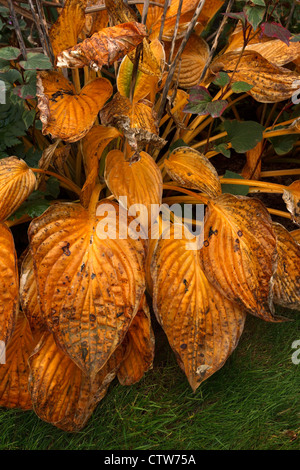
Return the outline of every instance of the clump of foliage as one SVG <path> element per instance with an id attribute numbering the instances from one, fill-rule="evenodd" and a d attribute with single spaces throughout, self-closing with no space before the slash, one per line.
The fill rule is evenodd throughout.
<path id="1" fill-rule="evenodd" d="M 299 133 L 300 43 L 296 28 L 297 6 L 292 2 L 260 0 L 246 2 L 217 0 L 177 0 L 126 4 L 121 0 L 66 0 L 64 8 L 44 5 L 41 0 L 30 0 L 28 6 L 8 1 L 10 9 L 1 6 L 1 41 L 5 44 L 0 51 L 1 104 L 0 109 L 0 270 L 1 292 L 0 339 L 6 347 L 6 362 L 0 366 L 0 406 L 33 409 L 40 418 L 68 431 L 81 430 L 116 376 L 122 385 L 136 384 L 153 365 L 155 338 L 151 323 L 152 308 L 193 390 L 221 368 L 239 342 L 247 313 L 273 323 L 287 320 L 275 314 L 274 303 L 296 310 L 300 307 L 300 231 L 274 221 L 271 216 L 300 225 L 300 173 L 297 155 Z M 11 226 L 21 230 L 30 222 L 28 233 L 29 245 L 18 261 Z M 289 212 L 266 206 L 269 194 L 286 205 Z M 195 216 L 197 205 L 205 205 L 204 223 Z M 180 216 L 183 205 L 191 206 L 192 214 Z M 285 186 L 277 178 L 292 178 Z M 132 211 L 133 205 L 144 205 L 136 212 Z M 285 166 L 274 170 L 274 164 Z"/>

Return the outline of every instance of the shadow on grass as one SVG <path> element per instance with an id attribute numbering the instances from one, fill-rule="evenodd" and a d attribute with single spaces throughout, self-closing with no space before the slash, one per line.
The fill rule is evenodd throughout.
<path id="1" fill-rule="evenodd" d="M 155 324 L 156 342 L 156 355 L 154 367 L 139 384 L 129 387 L 121 387 L 115 379 L 107 395 L 99 405 L 85 428 L 77 434 L 66 433 L 40 420 L 34 413 L 0 409 L 0 449 L 59 449 L 136 450 L 140 449 L 159 450 L 180 450 L 219 449 L 245 450 L 272 449 L 285 450 L 300 449 L 300 365 L 292 364 L 292 343 L 300 338 L 300 314 L 295 312 L 288 312 L 293 321 L 279 324 L 266 323 L 256 318 L 248 316 L 244 332 L 238 346 L 223 368 L 199 387 L 195 394 L 191 390 L 171 351 L 164 334 L 159 326 Z"/>

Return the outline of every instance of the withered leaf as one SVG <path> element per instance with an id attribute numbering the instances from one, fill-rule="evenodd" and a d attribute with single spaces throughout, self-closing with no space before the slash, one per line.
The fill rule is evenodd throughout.
<path id="1" fill-rule="evenodd" d="M 292 94 L 298 89 L 297 80 L 300 80 L 300 75 L 283 67 L 277 66 L 271 63 L 258 53 L 254 51 L 245 51 L 240 59 L 240 52 L 228 52 L 215 59 L 210 66 L 211 72 L 216 73 L 222 70 L 228 73 L 229 76 L 232 77 L 233 82 L 242 81 L 252 85 L 252 88 L 247 92 L 256 100 L 263 103 L 276 103 L 291 98 Z"/>
<path id="2" fill-rule="evenodd" d="M 106 203 L 98 204 L 97 215 L 75 203 L 62 203 L 51 207 L 41 216 L 33 220 L 29 228 L 29 236 L 35 271 L 42 314 L 46 322 L 48 330 L 54 334 L 56 340 L 61 347 L 84 372 L 94 377 L 122 341 L 137 311 L 145 286 L 143 265 L 144 261 L 144 249 L 142 243 L 129 237 L 125 239 L 118 239 L 119 229 L 118 206 L 112 202 Z M 105 229 L 106 225 L 116 231 L 107 234 Z"/>
<path id="3" fill-rule="evenodd" d="M 178 64 L 174 72 L 173 81 L 178 81 L 180 87 L 188 89 L 198 84 L 201 75 L 204 67 L 208 59 L 210 50 L 208 45 L 204 39 L 194 34 L 192 34 L 187 43 L 180 58 L 180 64 Z M 181 42 L 179 39 L 176 43 L 173 59 L 180 46 Z M 167 57 L 171 47 L 166 47 Z"/>
<path id="4" fill-rule="evenodd" d="M 176 224 L 170 238 L 166 239 L 161 238 L 158 242 L 156 250 L 152 259 L 153 297 L 154 310 L 158 319 L 168 338 L 170 344 L 176 355 L 178 361 L 185 373 L 193 390 L 196 390 L 200 383 L 222 367 L 228 357 L 236 347 L 244 326 L 245 314 L 242 309 L 228 300 L 209 282 L 200 266 L 198 251 L 189 246 L 189 241 L 185 238 L 175 239 L 176 231 L 182 228 Z"/>
<path id="5" fill-rule="evenodd" d="M 20 302 L 22 310 L 26 317 L 29 323 L 32 333 L 34 337 L 40 339 L 42 332 L 46 330 L 46 325 L 44 320 L 41 314 L 38 296 L 37 287 L 34 270 L 33 263 L 33 259 L 29 249 L 23 260 L 20 275 Z"/>
<path id="6" fill-rule="evenodd" d="M 260 178 L 261 168 L 261 156 L 263 148 L 263 141 L 261 141 L 252 149 L 246 152 L 246 155 L 247 161 L 242 171 L 242 176 L 246 179 L 252 179 L 257 180 Z"/>
<path id="7" fill-rule="evenodd" d="M 11 231 L 5 224 L 0 223 L 0 290 L 1 294 L 0 311 L 0 340 L 4 342 L 7 345 L 8 344 L 14 329 L 19 309 L 19 284 L 17 262 L 17 258 L 15 250 L 14 241 Z"/>
<path id="8" fill-rule="evenodd" d="M 283 193 L 283 199 L 286 204 L 287 208 L 291 214 L 292 216 L 292 220 L 298 225 L 300 225 L 300 180 L 297 180 L 292 183 Z"/>
<path id="9" fill-rule="evenodd" d="M 129 22 L 106 28 L 93 34 L 91 38 L 88 38 L 79 44 L 62 52 L 58 57 L 57 65 L 60 67 L 68 67 L 73 68 L 84 67 L 86 64 L 95 70 L 99 70 L 104 65 L 110 65 L 123 57 L 141 43 L 146 34 L 145 26 L 139 23 L 133 22 Z"/>
<path id="10" fill-rule="evenodd" d="M 76 45 L 78 37 L 85 24 L 85 9 L 87 5 L 87 0 L 66 0 L 64 7 L 60 15 L 49 31 L 49 35 L 55 57 L 57 58 L 58 54 L 64 50 Z"/>
<path id="11" fill-rule="evenodd" d="M 40 118 L 43 124 L 43 134 L 51 134 L 54 139 L 56 137 L 68 142 L 76 142 L 86 135 L 92 126 L 100 109 L 101 109 L 112 93 L 112 86 L 108 80 L 103 78 L 98 78 L 90 82 L 77 94 L 72 83 L 59 73 L 50 71 L 38 73 L 37 87 L 38 107 L 40 111 Z"/>
<path id="12" fill-rule="evenodd" d="M 0 220 L 4 220 L 14 213 L 19 206 L 23 203 L 36 187 L 36 178 L 34 173 L 27 165 L 25 161 L 21 160 L 14 156 L 0 159 Z"/>
<path id="13" fill-rule="evenodd" d="M 274 302 L 288 308 L 295 309 L 300 309 L 300 246 L 289 232 L 281 225 L 275 222 L 273 226 L 277 239 L 276 249 L 278 254 L 277 267 L 274 277 L 274 284 L 273 288 L 274 294 Z"/>
<path id="14" fill-rule="evenodd" d="M 99 125 L 93 127 L 81 142 L 86 176 L 86 180 L 81 192 L 81 202 L 84 207 L 88 207 L 91 195 L 96 183 L 96 180 L 98 176 L 99 164 L 103 152 L 106 146 L 114 139 L 122 137 L 122 134 L 114 127 L 106 127 Z"/>
<path id="15" fill-rule="evenodd" d="M 124 358 L 119 369 L 117 374 L 119 381 L 122 385 L 131 385 L 139 381 L 143 376 L 152 366 L 154 355 L 154 337 L 151 325 L 150 313 L 145 296 L 144 296 L 138 311 L 129 329 L 126 337 L 127 341 L 124 354 Z"/>
<path id="16" fill-rule="evenodd" d="M 0 364 L 0 407 L 4 406 L 8 408 L 20 408 L 26 410 L 31 409 L 32 407 L 30 395 L 28 389 L 28 380 L 29 374 L 28 359 L 34 348 L 36 343 L 34 341 L 27 319 L 21 314 L 20 314 L 12 337 L 6 349 L 6 364 Z"/>
<path id="17" fill-rule="evenodd" d="M 204 244 L 200 251 L 201 265 L 209 281 L 225 296 L 252 314 L 268 321 L 274 321 L 271 290 L 272 278 L 276 265 L 276 237 L 272 225 L 271 219 L 263 204 L 258 200 L 242 196 L 235 196 L 228 194 L 224 194 L 208 203 L 204 224 Z"/>
<path id="18" fill-rule="evenodd" d="M 158 132 L 157 117 L 153 107 L 152 103 L 146 100 L 141 100 L 138 102 L 131 103 L 129 99 L 119 93 L 116 93 L 111 101 L 102 109 L 100 114 L 102 124 L 114 126 L 123 132 L 128 141 L 129 145 L 135 150 L 141 150 L 145 144 L 151 144 L 152 147 L 161 148 L 166 144 L 166 141 L 159 137 Z"/>
<path id="19" fill-rule="evenodd" d="M 172 151 L 168 159 L 164 161 L 165 168 L 170 177 L 174 180 L 188 188 L 197 189 L 213 197 L 220 195 L 222 191 L 220 181 L 217 172 L 214 167 L 204 155 L 197 151 L 189 147 L 179 147 Z"/>
<path id="20" fill-rule="evenodd" d="M 145 152 L 139 153 L 135 159 L 135 153 L 130 153 L 128 162 L 125 159 L 124 153 L 118 150 L 111 150 L 106 157 L 105 176 L 105 180 L 109 189 L 122 206 L 123 197 L 127 197 L 127 207 L 133 209 L 132 207 L 135 203 L 138 211 L 141 204 L 141 209 L 145 208 L 146 211 L 140 213 L 139 219 L 142 227 L 146 227 L 146 230 L 152 219 L 156 219 L 159 209 L 153 210 L 155 204 L 159 207 L 162 201 L 163 182 L 160 170 L 151 156 Z"/>
<path id="21" fill-rule="evenodd" d="M 57 345 L 52 334 L 46 332 L 43 338 L 30 357 L 29 361 L 30 369 L 29 387 L 34 410 L 40 418 L 66 431 L 71 432 L 79 431 L 84 426 L 99 402 L 105 395 L 110 384 L 115 376 L 123 356 L 124 347 L 121 345 L 92 380 L 82 372 L 72 360 Z"/>

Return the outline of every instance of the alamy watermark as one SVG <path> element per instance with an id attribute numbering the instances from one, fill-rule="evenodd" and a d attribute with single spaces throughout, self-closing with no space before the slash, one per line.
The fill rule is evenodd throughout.
<path id="1" fill-rule="evenodd" d="M 187 240 L 186 249 L 191 250 L 198 250 L 203 246 L 204 204 L 174 204 L 170 206 L 167 204 L 152 204 L 148 205 L 140 204 L 134 204 L 128 207 L 126 195 L 119 198 L 119 208 L 117 210 L 115 205 L 108 202 L 99 205 L 97 209 L 97 215 L 100 220 L 97 225 L 96 232 L 99 239 L 125 239 L 130 238 L 135 240 L 140 239 L 159 239 L 160 237 L 164 239 L 183 239 Z"/>
<path id="2" fill-rule="evenodd" d="M 300 340 L 295 340 L 292 344 L 292 349 L 295 349 L 295 351 L 292 355 L 291 359 L 293 364 L 298 365 L 300 364 Z"/>
<path id="3" fill-rule="evenodd" d="M 5 82 L 2 80 L 0 80 L 0 104 L 6 104 L 6 89 Z"/>
<path id="4" fill-rule="evenodd" d="M 0 340 L 0 364 L 5 364 L 6 362 L 6 351 L 5 342 Z"/>

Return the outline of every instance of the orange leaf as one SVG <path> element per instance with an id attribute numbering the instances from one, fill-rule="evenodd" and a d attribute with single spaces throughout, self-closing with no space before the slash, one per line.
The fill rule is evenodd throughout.
<path id="1" fill-rule="evenodd" d="M 258 53 L 250 50 L 244 52 L 239 62 L 240 52 L 229 52 L 220 56 L 215 59 L 210 67 L 214 74 L 225 69 L 234 82 L 242 81 L 254 86 L 247 92 L 256 100 L 263 103 L 276 103 L 291 98 L 292 94 L 298 89 L 297 80 L 300 80 L 300 75 L 285 68 L 277 66 L 271 63 Z M 235 73 L 228 71 L 234 71 L 238 62 L 238 65 Z"/>
<path id="2" fill-rule="evenodd" d="M 43 134 L 51 134 L 53 138 L 57 137 L 69 142 L 75 142 L 85 136 L 92 126 L 100 109 L 101 109 L 112 93 L 112 87 L 109 81 L 103 78 L 98 78 L 90 82 L 77 94 L 72 83 L 59 73 L 51 72 L 40 72 L 38 75 L 37 85 L 38 107 L 40 111 L 40 118 L 43 124 Z"/>
<path id="3" fill-rule="evenodd" d="M 289 232 L 280 224 L 274 223 L 273 226 L 277 239 L 276 249 L 278 254 L 277 267 L 274 277 L 274 302 L 291 309 L 300 309 L 300 246 Z"/>
<path id="4" fill-rule="evenodd" d="M 6 364 L 0 364 L 0 405 L 9 408 L 21 408 L 27 410 L 32 408 L 30 396 L 28 389 L 28 378 L 29 374 L 28 359 L 36 343 L 34 342 L 27 319 L 22 315 L 20 314 L 11 340 L 6 349 Z"/>
<path id="5" fill-rule="evenodd" d="M 172 151 L 168 159 L 164 160 L 164 165 L 167 172 L 172 179 L 182 185 L 188 188 L 200 190 L 200 191 L 205 193 L 212 197 L 218 196 L 222 192 L 219 177 L 214 167 L 204 155 L 194 149 L 187 147 L 179 147 Z"/>
<path id="6" fill-rule="evenodd" d="M 106 146 L 114 139 L 121 137 L 123 136 L 115 127 L 105 127 L 100 125 L 98 126 L 94 126 L 82 140 L 82 149 L 86 176 L 86 180 L 81 192 L 81 202 L 84 207 L 88 206 L 92 192 L 95 186 L 98 175 L 99 167 L 99 162 L 102 156 L 102 154 Z"/>
<path id="7" fill-rule="evenodd" d="M 62 52 L 58 57 L 57 64 L 58 67 L 66 67 L 77 68 L 87 65 L 95 70 L 99 70 L 104 65 L 110 65 L 123 57 L 141 43 L 146 34 L 145 26 L 139 23 L 134 22 L 130 22 L 102 29 L 102 30 L 93 34 L 91 38 L 88 38 L 79 44 Z"/>
<path id="8" fill-rule="evenodd" d="M 104 28 L 108 26 L 108 14 L 107 9 L 105 9 L 97 12 L 91 13 L 85 15 L 85 26 L 84 31 L 88 37 Z M 96 6 L 105 6 L 105 0 L 87 0 L 87 7 Z M 76 43 L 72 44 L 75 45 Z"/>
<path id="9" fill-rule="evenodd" d="M 19 206 L 25 201 L 35 188 L 36 184 L 36 179 L 34 173 L 27 165 L 25 161 L 21 160 L 14 156 L 0 159 L 0 220 L 4 220 L 14 213 Z"/>
<path id="10" fill-rule="evenodd" d="M 10 230 L 5 224 L 0 223 L 0 281 L 1 291 L 0 314 L 0 340 L 4 342 L 7 345 L 11 337 L 15 324 L 19 308 L 19 301 L 18 288 L 19 282 L 18 277 L 17 260 L 14 243 L 14 240 Z"/>
<path id="11" fill-rule="evenodd" d="M 42 332 L 46 330 L 45 322 L 41 314 L 39 302 L 38 297 L 37 286 L 34 272 L 33 261 L 32 256 L 30 251 L 28 251 L 23 260 L 22 265 L 20 276 L 20 301 L 22 309 L 29 323 L 32 333 L 34 337 L 40 339 Z"/>
<path id="12" fill-rule="evenodd" d="M 242 176 L 246 179 L 252 179 L 257 180 L 260 178 L 261 168 L 261 156 L 263 148 L 263 141 L 261 141 L 252 149 L 246 152 L 246 155 L 247 161 L 242 171 Z"/>
<path id="13" fill-rule="evenodd" d="M 108 216 L 102 215 L 96 216 L 92 210 L 88 211 L 78 204 L 70 203 L 58 204 L 49 208 L 43 215 L 32 221 L 29 230 L 30 242 L 38 288 L 41 310 L 49 331 L 53 332 L 56 340 L 61 347 L 84 372 L 94 377 L 122 341 L 137 311 L 145 286 L 143 265 L 144 261 L 144 250 L 141 242 L 130 238 L 118 240 L 119 227 L 118 205 L 108 202 L 109 206 L 104 202 L 98 205 L 98 212 L 110 210 Z M 117 218 L 115 238 L 104 238 L 105 227 L 99 226 L 99 223 L 111 227 Z"/>
<path id="14" fill-rule="evenodd" d="M 127 342 L 124 354 L 125 358 L 122 362 L 117 375 L 119 380 L 122 385 L 131 385 L 139 381 L 143 376 L 152 366 L 154 355 L 154 335 L 151 327 L 150 312 L 144 295 L 138 311 L 129 329 L 126 337 L 128 342 Z"/>
<path id="15" fill-rule="evenodd" d="M 135 160 L 135 154 L 131 154 L 131 159 L 126 162 L 123 152 L 116 150 L 111 150 L 106 157 L 105 178 L 108 187 L 120 204 L 123 205 L 120 197 L 127 197 L 127 207 L 130 208 L 133 204 L 142 205 L 148 210 L 139 215 L 142 227 L 147 227 L 153 218 L 155 220 L 158 214 L 159 208 L 151 211 L 152 204 L 160 205 L 162 201 L 162 186 L 163 184 L 161 172 L 152 157 L 145 152 L 141 152 Z"/>
<path id="16" fill-rule="evenodd" d="M 76 45 L 78 37 L 85 24 L 85 9 L 87 5 L 87 0 L 66 0 L 64 7 L 60 15 L 49 31 L 49 35 L 55 57 L 57 58 L 58 54 L 64 50 Z"/>
<path id="17" fill-rule="evenodd" d="M 287 208 L 291 214 L 292 216 L 293 221 L 298 225 L 300 225 L 300 180 L 297 180 L 292 183 L 283 193 L 283 199 L 286 204 Z"/>
<path id="18" fill-rule="evenodd" d="M 188 239 L 174 239 L 178 229 L 181 236 L 181 226 L 175 225 L 169 239 L 160 238 L 152 262 L 152 274 L 154 286 L 153 297 L 153 305 L 157 317 L 168 338 L 170 344 L 175 353 L 180 366 L 184 371 L 193 390 L 196 390 L 200 383 L 222 367 L 228 357 L 236 347 L 244 326 L 245 316 L 242 309 L 232 303 L 220 294 L 208 281 L 200 265 L 198 251 L 189 248 Z"/>
<path id="19" fill-rule="evenodd" d="M 208 45 L 205 40 L 195 34 L 192 34 L 188 41 L 184 50 L 181 56 L 180 64 L 176 68 L 174 74 L 173 81 L 178 80 L 179 87 L 186 88 L 190 88 L 197 85 L 204 67 L 208 59 L 210 50 Z M 178 40 L 176 43 L 175 50 L 172 58 L 174 58 L 182 41 Z M 166 47 L 166 52 L 168 58 L 170 47 Z"/>
<path id="20" fill-rule="evenodd" d="M 249 37 L 254 37 L 249 42 L 245 49 L 246 51 L 250 50 L 258 53 L 274 65 L 281 66 L 293 61 L 300 55 L 300 42 L 292 42 L 288 45 L 279 39 L 271 39 L 263 35 L 259 27 L 254 35 L 253 28 Z M 242 50 L 244 42 L 242 27 L 238 26 L 232 35 L 230 43 L 225 52 L 235 51 L 237 52 Z"/>
<path id="21" fill-rule="evenodd" d="M 276 250 L 276 239 L 269 214 L 261 202 L 255 199 L 227 194 L 223 194 L 214 200 L 209 202 L 204 222 L 204 244 L 200 251 L 200 257 L 203 269 L 209 281 L 226 297 L 254 315 L 268 321 L 274 321 L 271 291 L 272 279 Z"/>
<path id="22" fill-rule="evenodd" d="M 291 234 L 298 244 L 300 244 L 300 229 L 296 229 L 298 230 L 295 230 L 289 233 L 291 233 Z"/>
<path id="23" fill-rule="evenodd" d="M 119 347 L 97 375 L 94 380 L 90 380 L 76 365 L 57 345 L 52 334 L 46 333 L 41 341 L 29 359 L 30 371 L 29 387 L 34 410 L 40 418 L 66 431 L 72 432 L 79 431 L 86 423 L 98 403 L 105 395 L 110 383 L 114 378 L 123 356 L 124 346 Z"/>

